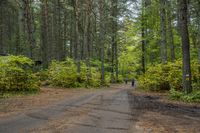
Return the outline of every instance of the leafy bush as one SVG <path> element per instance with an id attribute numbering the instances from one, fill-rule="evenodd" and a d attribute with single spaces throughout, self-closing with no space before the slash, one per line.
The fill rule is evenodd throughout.
<path id="1" fill-rule="evenodd" d="M 77 67 L 74 60 L 69 58 L 65 59 L 67 60 L 61 62 L 55 61 L 52 62 L 48 71 L 49 75 L 49 80 L 50 84 L 54 86 L 69 87 L 86 87 L 91 86 L 96 87 L 100 86 L 100 79 L 101 75 L 99 71 L 94 67 L 92 67 L 89 69 L 84 62 L 81 62 L 81 70 L 79 75 L 77 72 Z"/>
<path id="2" fill-rule="evenodd" d="M 199 74 L 200 65 L 198 61 L 199 60 L 193 60 L 192 59 L 191 64 L 192 77 L 193 85 L 192 83 L 193 88 L 198 89 L 200 89 L 200 72 Z"/>
<path id="3" fill-rule="evenodd" d="M 182 92 L 174 90 L 175 89 L 171 89 L 170 92 L 170 98 L 174 100 L 177 100 L 187 102 L 199 102 L 200 104 L 200 91 L 198 90 L 196 90 L 189 94 L 186 94 Z"/>
<path id="4" fill-rule="evenodd" d="M 0 90 L 1 92 L 22 91 L 38 91 L 39 89 L 37 82 L 37 78 L 34 75 L 31 68 L 33 63 L 32 60 L 26 57 L 22 56 L 3 56 L 5 57 L 0 57 Z"/>
<path id="5" fill-rule="evenodd" d="M 76 86 L 77 78 L 78 75 L 76 73 L 76 66 L 73 60 L 68 58 L 64 61 L 60 62 L 56 61 L 52 61 L 51 65 L 50 66 L 48 71 L 49 75 L 49 80 L 50 84 L 54 86 L 69 87 L 74 87 Z"/>
<path id="6" fill-rule="evenodd" d="M 167 64 L 163 65 L 164 64 L 156 64 L 156 66 L 150 66 L 144 75 L 143 75 L 138 78 L 139 86 L 142 89 L 150 90 L 154 91 L 165 90 L 175 89 L 176 90 L 182 90 L 182 61 L 180 60 L 175 61 L 177 62 L 171 63 L 171 62 Z M 199 86 L 198 80 L 199 76 L 198 69 L 198 65 L 197 61 L 192 61 L 191 65 L 192 71 L 193 88 L 197 88 L 197 86 Z"/>
<path id="7" fill-rule="evenodd" d="M 168 77 L 170 69 L 166 64 L 166 66 L 161 64 L 160 64 L 156 66 L 151 66 L 143 76 L 139 77 L 138 82 L 139 80 L 139 86 L 140 88 L 149 90 L 154 91 L 165 90 L 169 90 L 169 82 L 167 77 Z"/>
<path id="8" fill-rule="evenodd" d="M 92 67 L 91 70 L 91 76 L 89 81 L 89 85 L 91 86 L 98 87 L 102 84 L 99 83 L 101 83 L 101 79 L 100 81 L 101 77 L 101 73 L 96 69 L 98 68 Z"/>
<path id="9" fill-rule="evenodd" d="M 109 72 L 105 72 L 105 81 L 104 85 L 107 86 L 111 85 L 110 84 L 111 78 L 111 73 Z"/>
<path id="10" fill-rule="evenodd" d="M 116 82 L 121 83 L 125 82 L 124 81 L 124 79 L 122 75 L 118 75 L 118 81 Z"/>
<path id="11" fill-rule="evenodd" d="M 48 85 L 49 83 L 48 82 L 48 78 L 49 74 L 48 76 L 48 71 L 44 70 L 40 71 L 39 71 L 34 74 L 37 78 L 38 80 L 39 85 L 44 86 L 44 85 Z"/>

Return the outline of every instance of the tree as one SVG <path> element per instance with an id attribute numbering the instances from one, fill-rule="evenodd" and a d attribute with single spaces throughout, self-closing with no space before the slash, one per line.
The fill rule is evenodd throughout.
<path id="1" fill-rule="evenodd" d="M 111 28 L 112 26 L 111 33 L 111 40 L 112 54 L 111 61 L 112 59 L 111 63 L 112 61 L 112 67 L 111 82 L 119 81 L 118 80 L 118 73 L 119 75 L 118 68 L 118 50 L 117 37 L 118 25 L 117 21 L 118 17 L 118 0 L 112 0 L 111 3 L 111 17 L 112 15 L 111 24 Z M 114 74 L 115 71 L 115 76 Z"/>
<path id="2" fill-rule="evenodd" d="M 161 59 L 163 64 L 167 63 L 167 50 L 166 35 L 166 0 L 160 0 L 160 21 L 161 37 Z"/>
<path id="3" fill-rule="evenodd" d="M 75 57 L 77 64 L 77 71 L 80 75 L 80 66 L 81 68 L 80 64 L 81 56 L 80 58 L 81 54 L 81 50 L 80 37 L 80 17 L 79 19 L 80 15 L 80 2 L 79 0 L 75 0 L 74 6 L 75 14 L 75 32 L 76 38 L 75 47 L 74 52 L 75 50 Z"/>
<path id="4" fill-rule="evenodd" d="M 190 45 L 188 29 L 188 13 L 187 0 L 181 0 L 179 1 L 180 15 L 180 28 L 182 43 L 182 48 L 183 64 L 183 88 L 186 93 L 190 93 L 192 91 L 191 80 L 191 73 L 190 56 Z"/>
<path id="5" fill-rule="evenodd" d="M 168 41 L 170 48 L 170 58 L 173 63 L 175 60 L 175 54 L 174 39 L 173 31 L 172 22 L 172 13 L 171 9 L 172 11 L 171 5 L 171 1 L 167 1 L 167 12 L 168 26 Z"/>
<path id="6" fill-rule="evenodd" d="M 34 30 L 34 18 L 32 6 L 32 1 L 30 0 L 22 0 L 23 2 L 24 13 L 24 17 L 26 24 L 27 25 L 25 25 L 28 36 L 29 50 L 29 57 L 32 58 L 33 58 L 33 50 L 35 46 Z"/>
<path id="7" fill-rule="evenodd" d="M 83 55 L 86 61 L 87 69 L 88 67 L 87 76 L 87 81 L 89 84 L 89 80 L 91 76 L 90 63 L 90 55 L 91 39 L 90 41 L 91 35 L 90 29 L 91 27 L 91 23 L 92 7 L 92 0 L 87 0 L 85 3 L 85 17 L 84 32 L 84 40 L 83 47 L 84 47 L 83 51 Z"/>
<path id="8" fill-rule="evenodd" d="M 48 4 L 47 0 L 42 0 L 41 3 L 42 1 L 41 8 L 41 16 L 42 20 L 41 21 L 42 25 L 41 26 L 41 38 L 42 42 L 41 47 L 41 51 L 43 51 L 42 54 L 43 67 L 46 68 L 48 67 L 48 62 L 49 58 L 48 60 L 49 54 L 48 56 L 49 46 L 49 32 L 48 27 L 49 29 L 48 20 Z"/>
<path id="9" fill-rule="evenodd" d="M 104 84 L 105 82 L 105 70 L 104 66 L 105 56 L 105 52 L 104 48 L 105 49 L 104 45 L 105 41 L 104 42 L 105 35 L 104 37 L 105 33 L 105 29 L 104 25 L 105 27 L 104 20 L 105 22 L 104 17 L 105 17 L 104 14 L 105 10 L 104 12 L 105 9 L 104 8 L 105 1 L 103 0 L 99 0 L 99 6 L 100 22 L 100 27 L 99 40 L 99 44 L 101 47 L 101 84 Z"/>
<path id="10" fill-rule="evenodd" d="M 150 1 L 148 0 L 142 0 L 142 7 L 141 11 L 142 9 L 141 13 L 142 12 L 141 16 L 142 14 L 141 19 L 141 28 L 142 32 L 141 30 L 142 36 L 141 34 L 142 40 L 142 70 L 143 74 L 145 73 L 146 69 L 146 52 L 147 38 L 146 39 L 147 35 L 147 26 L 146 9 L 150 3 Z"/>

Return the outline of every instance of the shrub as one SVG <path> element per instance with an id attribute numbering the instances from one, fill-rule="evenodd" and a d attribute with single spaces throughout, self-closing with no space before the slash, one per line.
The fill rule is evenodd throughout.
<path id="1" fill-rule="evenodd" d="M 139 84 L 139 87 L 142 89 L 150 90 L 154 91 L 165 90 L 175 89 L 176 90 L 182 90 L 182 62 L 181 60 L 177 60 L 175 63 L 170 62 L 164 65 L 162 64 L 156 64 L 156 66 L 150 66 L 144 75 L 139 76 L 138 80 Z M 197 89 L 199 85 L 198 78 L 199 80 L 199 75 L 198 68 L 199 66 L 197 61 L 193 60 L 191 64 L 192 74 L 193 85 L 194 89 Z"/>
<path id="2" fill-rule="evenodd" d="M 32 71 L 32 64 L 33 64 L 32 60 L 26 57 L 22 56 L 3 56 L 5 57 L 0 57 L 0 90 L 1 92 L 22 91 L 38 91 L 39 89 L 37 82 L 37 78 L 34 75 Z"/>
<path id="3" fill-rule="evenodd" d="M 34 74 L 37 78 L 38 80 L 38 82 L 40 86 L 49 85 L 48 81 L 49 75 L 48 76 L 48 71 L 44 70 L 40 71 L 39 71 Z"/>
<path id="4" fill-rule="evenodd" d="M 139 87 L 143 89 L 154 91 L 165 90 L 169 90 L 169 82 L 167 77 L 168 77 L 169 72 L 170 68 L 167 66 L 160 64 L 156 66 L 153 66 L 149 67 L 149 68 L 146 73 L 146 74 L 143 75 L 139 77 L 138 81 L 139 83 Z"/>
<path id="5" fill-rule="evenodd" d="M 174 63 L 168 63 L 168 65 L 170 69 L 169 74 L 167 78 L 170 84 L 170 87 L 175 89 L 176 90 L 182 90 L 182 61 L 180 60 L 178 60 Z"/>
<path id="6" fill-rule="evenodd" d="M 198 90 L 194 90 L 192 93 L 188 94 L 182 93 L 184 92 L 177 91 L 173 89 L 171 89 L 170 92 L 170 98 L 174 100 L 177 100 L 187 102 L 196 102 L 200 103 L 200 91 Z"/>
<path id="7" fill-rule="evenodd" d="M 69 87 L 86 87 L 90 86 L 95 87 L 99 87 L 100 85 L 100 78 L 101 76 L 99 71 L 94 67 L 92 67 L 89 69 L 84 62 L 81 62 L 81 70 L 79 75 L 77 72 L 77 67 L 74 60 L 67 58 L 66 60 L 61 62 L 55 61 L 52 62 L 48 71 L 49 75 L 49 83 L 54 86 Z"/>
<path id="8" fill-rule="evenodd" d="M 88 72 L 89 72 L 89 70 L 84 62 L 81 62 L 80 75 L 78 75 L 78 81 L 80 83 L 80 86 L 83 86 L 84 83 L 89 82 L 87 81 L 88 79 L 87 80 Z M 82 85 L 81 85 L 82 84 Z"/>
<path id="9" fill-rule="evenodd" d="M 193 88 L 198 89 L 200 89 L 200 72 L 199 74 L 200 65 L 198 61 L 199 60 L 193 60 L 192 59 L 191 64 L 192 77 L 193 85 L 192 83 Z"/>
<path id="10" fill-rule="evenodd" d="M 118 79 L 117 83 L 123 83 L 124 81 L 124 79 L 122 75 L 118 75 Z"/>
<path id="11" fill-rule="evenodd" d="M 105 81 L 104 85 L 107 86 L 111 85 L 110 84 L 111 78 L 111 73 L 109 72 L 105 72 Z"/>
<path id="12" fill-rule="evenodd" d="M 144 75 L 140 76 L 138 80 L 139 82 L 139 87 L 143 89 L 154 91 L 166 90 L 170 90 L 170 88 L 180 89 L 181 87 L 182 75 L 182 71 L 179 63 L 178 61 L 175 63 L 162 64 L 158 64 L 155 66 L 150 66 Z"/>
<path id="13" fill-rule="evenodd" d="M 91 70 L 91 76 L 89 81 L 89 85 L 94 87 L 98 87 L 102 84 L 100 84 L 101 82 L 100 78 L 101 80 L 101 73 L 96 69 L 98 68 L 92 67 Z"/>
<path id="14" fill-rule="evenodd" d="M 64 61 L 60 62 L 56 61 L 52 61 L 51 65 L 50 66 L 48 71 L 49 75 L 49 83 L 54 86 L 69 87 L 74 87 L 78 84 L 76 83 L 77 81 L 77 77 L 78 75 L 76 74 L 77 68 L 74 61 L 71 59 L 68 58 Z"/>

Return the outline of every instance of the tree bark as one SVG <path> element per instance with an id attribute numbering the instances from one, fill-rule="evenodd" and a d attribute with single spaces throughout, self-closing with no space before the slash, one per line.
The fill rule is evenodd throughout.
<path id="1" fill-rule="evenodd" d="M 171 5 L 170 1 L 167 1 L 168 7 L 167 13 L 168 23 L 168 36 L 170 49 L 170 53 L 171 61 L 174 62 L 175 60 L 175 54 L 174 39 L 173 33 L 172 22 L 172 16 L 171 9 Z"/>
<path id="2" fill-rule="evenodd" d="M 187 5 L 187 0 L 181 0 L 179 1 L 180 15 L 180 23 L 181 29 L 180 27 L 182 42 L 182 47 L 183 63 L 183 88 L 185 92 L 186 93 L 190 93 L 192 91 L 191 80 L 191 73 L 190 56 L 190 45 L 188 29 L 188 21 L 187 12 L 188 14 Z"/>
<path id="3" fill-rule="evenodd" d="M 16 38 L 15 44 L 16 42 L 15 46 L 15 50 L 14 54 L 17 55 L 19 55 L 21 51 L 20 49 L 21 49 L 20 45 L 21 41 L 21 37 L 20 34 L 21 36 L 20 27 L 21 20 L 20 15 L 20 9 L 18 9 L 17 15 L 16 28 L 16 36 L 15 34 Z"/>
<path id="4" fill-rule="evenodd" d="M 28 35 L 29 49 L 29 57 L 32 58 L 33 58 L 33 49 L 35 45 L 35 41 L 34 37 L 33 33 L 34 34 L 33 19 L 33 15 L 31 7 L 32 3 L 32 1 L 28 0 L 23 0 L 24 8 L 25 12 L 24 16 L 26 21 L 26 27 Z"/>
<path id="5" fill-rule="evenodd" d="M 198 19 L 197 21 L 198 25 L 198 60 L 199 68 L 198 66 L 199 76 L 199 84 L 200 82 L 200 2 L 199 0 L 197 4 L 198 6 L 198 7 L 196 11 L 197 11 L 197 15 Z"/>
<path id="6" fill-rule="evenodd" d="M 104 55 L 105 57 L 104 53 L 105 55 L 104 46 L 104 33 L 105 35 L 104 28 L 105 24 L 104 23 L 104 16 L 105 18 L 104 13 L 104 2 L 106 1 L 102 0 L 99 0 L 99 6 L 100 22 L 100 27 L 99 40 L 99 44 L 101 47 L 101 84 L 103 85 L 105 82 L 105 72 L 104 68 L 105 70 L 104 65 L 105 59 Z"/>
<path id="7" fill-rule="evenodd" d="M 4 50 L 2 49 L 4 49 L 3 42 L 3 10 L 2 5 L 3 7 L 3 2 L 0 2 L 0 8 L 1 6 L 0 11 L 0 53 L 3 54 L 4 54 Z"/>
<path id="8" fill-rule="evenodd" d="M 142 31 L 142 71 L 144 75 L 145 73 L 145 62 L 146 58 L 145 60 L 146 47 L 145 49 L 146 45 L 146 38 L 145 40 L 146 33 L 145 35 L 146 31 L 146 28 L 145 30 L 146 26 L 145 23 L 146 25 L 145 21 L 146 23 L 145 16 L 145 12 L 146 4 L 146 0 L 142 0 L 142 18 L 141 23 L 142 29 L 141 33 Z"/>
<path id="9" fill-rule="evenodd" d="M 90 47 L 90 29 L 91 21 L 90 21 L 92 10 L 92 0 L 87 0 L 85 3 L 85 17 L 84 32 L 84 41 L 83 46 L 84 46 L 83 48 L 85 60 L 87 67 L 88 71 L 87 72 L 87 81 L 89 84 L 89 81 L 91 77 L 90 62 L 90 53 L 89 55 L 90 49 L 89 51 Z"/>
<path id="10" fill-rule="evenodd" d="M 167 51 L 166 36 L 166 8 L 165 10 L 166 6 L 166 1 L 164 0 L 160 0 L 160 20 L 161 36 L 161 59 L 163 64 L 166 64 L 167 62 Z"/>
<path id="11" fill-rule="evenodd" d="M 41 34 L 41 38 L 42 42 L 41 49 L 42 57 L 43 67 L 46 68 L 48 67 L 48 58 L 49 54 L 48 56 L 49 47 L 49 43 L 48 39 L 49 41 L 48 37 L 49 39 L 48 33 L 49 35 L 48 30 L 49 32 L 48 27 L 48 4 L 47 0 L 42 0 L 42 6 L 41 4 L 42 8 L 41 6 L 42 21 Z"/>
<path id="12" fill-rule="evenodd" d="M 112 46 L 112 67 L 111 82 L 117 82 L 118 80 L 118 73 L 119 75 L 118 68 L 118 51 L 117 36 L 118 27 L 117 23 L 118 11 L 118 0 L 112 0 L 112 6 L 111 4 L 112 8 L 111 10 L 112 22 L 112 35 L 111 39 L 112 38 L 111 42 Z M 114 73 L 115 71 L 115 75 Z"/>
<path id="13" fill-rule="evenodd" d="M 76 61 L 77 65 L 77 71 L 80 75 L 81 68 L 80 64 L 81 56 L 80 58 L 81 54 L 81 49 L 80 38 L 79 23 L 80 8 L 79 6 L 80 2 L 79 0 L 75 0 L 75 24 L 76 28 L 75 26 L 76 37 L 75 52 L 76 53 L 75 56 Z"/>

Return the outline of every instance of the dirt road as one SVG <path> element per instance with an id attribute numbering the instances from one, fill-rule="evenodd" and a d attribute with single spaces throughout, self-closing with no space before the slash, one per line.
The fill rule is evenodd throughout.
<path id="1" fill-rule="evenodd" d="M 195 107 L 191 106 L 177 105 L 161 102 L 159 97 L 155 96 L 143 95 L 139 95 L 137 94 L 127 86 L 116 86 L 111 89 L 94 91 L 89 93 L 85 93 L 74 95 L 72 97 L 63 99 L 62 101 L 58 101 L 51 105 L 36 108 L 17 115 L 4 118 L 0 119 L 0 133 L 25 133 L 29 132 L 42 133 L 101 133 L 146 133 L 167 132 L 171 133 L 175 132 L 186 133 L 200 133 L 200 127 L 199 125 L 200 121 L 200 107 L 196 106 Z"/>

